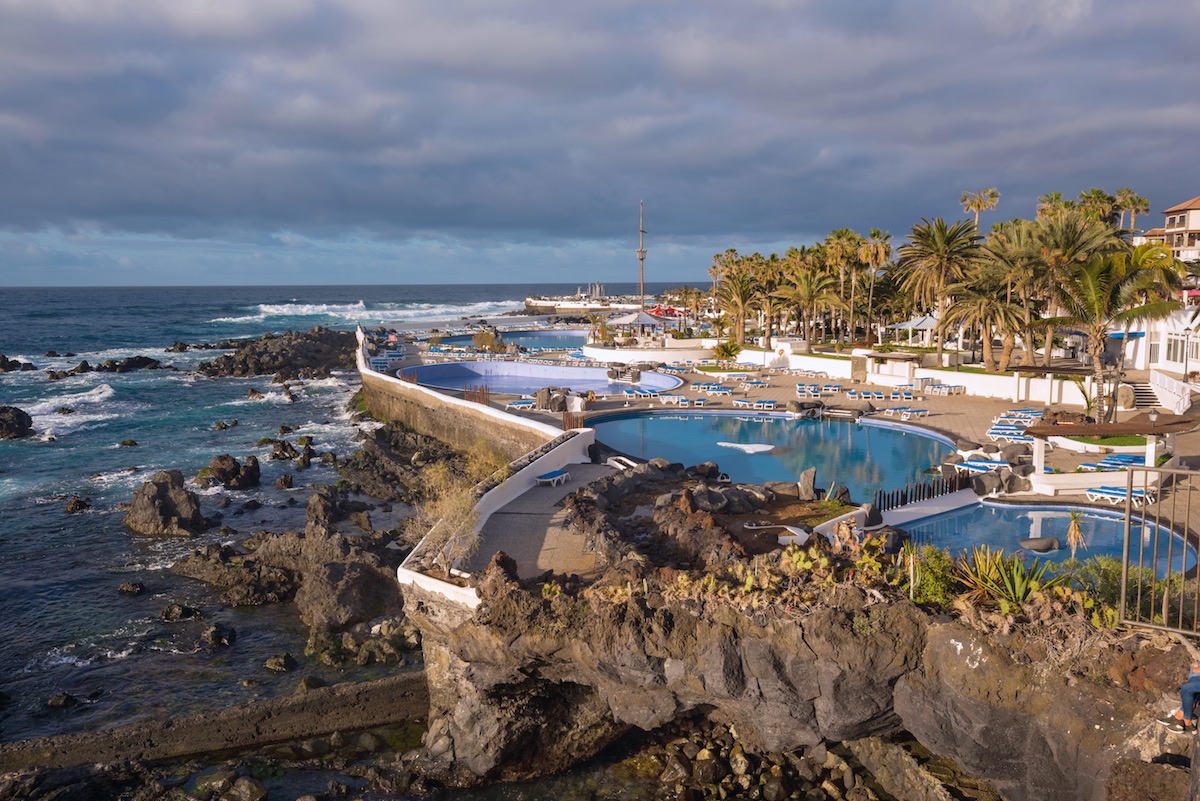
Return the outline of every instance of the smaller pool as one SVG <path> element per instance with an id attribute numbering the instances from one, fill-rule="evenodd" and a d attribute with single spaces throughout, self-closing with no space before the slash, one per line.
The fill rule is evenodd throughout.
<path id="1" fill-rule="evenodd" d="M 486 386 L 492 393 L 519 395 L 532 394 L 547 386 L 567 387 L 576 392 L 592 391 L 599 395 L 619 394 L 623 390 L 635 387 L 657 391 L 667 391 L 682 385 L 682 379 L 656 372 L 644 372 L 638 385 L 609 381 L 606 368 L 582 367 L 536 364 L 521 362 L 490 362 L 464 361 L 425 365 L 404 369 L 405 377 L 411 376 L 422 385 L 442 389 L 458 391 L 473 387 Z"/>
<path id="2" fill-rule="evenodd" d="M 1121 558 L 1124 539 L 1124 517 L 1120 514 L 1086 507 L 1013 505 L 982 502 L 957 510 L 917 520 L 903 525 L 917 545 L 932 545 L 956 555 L 974 545 L 985 545 L 1011 553 L 1020 549 L 1018 539 L 1036 537 L 1057 537 L 1062 546 L 1059 550 L 1044 554 L 1029 553 L 1045 561 L 1060 562 L 1071 558 L 1071 552 L 1066 546 L 1066 533 L 1072 511 L 1083 512 L 1082 529 L 1086 546 L 1077 550 L 1076 559 L 1085 560 L 1093 556 Z M 1176 572 L 1185 572 L 1196 565 L 1198 554 L 1177 535 L 1166 536 L 1166 529 L 1159 529 L 1156 569 L 1157 575 L 1166 575 L 1168 564 Z M 1150 556 L 1152 538 L 1157 527 L 1152 524 L 1140 525 L 1135 521 L 1131 536 L 1131 558 L 1136 560 L 1138 553 L 1138 538 L 1146 538 L 1146 559 Z"/>
<path id="3" fill-rule="evenodd" d="M 588 330 L 582 329 L 569 329 L 565 330 L 536 330 L 501 332 L 500 336 L 506 344 L 514 344 L 529 350 L 568 350 L 577 349 L 586 344 Z M 470 347 L 473 340 L 473 335 L 459 335 L 442 338 L 442 345 Z"/>

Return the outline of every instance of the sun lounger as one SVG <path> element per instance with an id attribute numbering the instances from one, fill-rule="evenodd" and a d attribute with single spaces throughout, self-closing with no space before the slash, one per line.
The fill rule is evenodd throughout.
<path id="1" fill-rule="evenodd" d="M 763 400 L 754 401 L 753 408 L 757 410 L 761 410 L 770 411 L 776 409 L 777 401 L 770 399 L 763 399 Z"/>
<path id="2" fill-rule="evenodd" d="M 505 409 L 508 410 L 532 410 L 535 406 L 535 401 L 531 400 L 514 400 L 506 404 Z"/>
<path id="3" fill-rule="evenodd" d="M 701 408 L 705 406 L 706 402 L 705 398 L 700 397 L 691 401 L 692 406 L 697 408 Z"/>
<path id="4" fill-rule="evenodd" d="M 903 401 L 912 402 L 915 398 L 914 393 L 911 391 L 904 391 L 901 398 Z"/>
<path id="5" fill-rule="evenodd" d="M 678 394 L 659 394 L 658 397 L 662 405 L 666 405 L 670 404 L 679 406 L 683 406 L 687 404 L 685 396 Z"/>
<path id="6" fill-rule="evenodd" d="M 973 472 L 987 472 L 1010 466 L 1007 461 L 999 460 L 991 460 L 976 459 L 972 460 L 967 460 L 957 465 L 957 468 Z"/>
<path id="7" fill-rule="evenodd" d="M 570 472 L 564 469 L 560 469 L 535 477 L 535 483 L 539 486 L 556 486 L 565 483 L 570 480 Z"/>
<path id="8" fill-rule="evenodd" d="M 891 417 L 908 411 L 908 407 L 902 406 L 898 406 L 892 407 L 883 410 L 884 415 Z"/>
<path id="9" fill-rule="evenodd" d="M 850 389 L 845 392 L 845 397 L 852 400 L 856 400 L 859 399 L 859 394 L 856 390 Z"/>
<path id="10" fill-rule="evenodd" d="M 1135 489 L 1129 494 L 1124 487 L 1108 486 L 1102 486 L 1097 488 L 1088 489 L 1085 494 L 1089 501 L 1096 502 L 1103 500 L 1113 505 L 1131 500 L 1134 507 L 1139 507 L 1147 500 L 1153 502 L 1156 495 L 1155 490 Z"/>
<path id="11" fill-rule="evenodd" d="M 707 394 L 711 396 L 732 396 L 732 387 L 716 386 L 707 390 Z"/>
<path id="12" fill-rule="evenodd" d="M 736 408 L 752 408 L 753 404 L 751 400 L 744 398 L 733 399 L 733 406 Z"/>
<path id="13" fill-rule="evenodd" d="M 923 418 L 928 416 L 928 410 L 923 408 L 910 408 L 903 411 L 900 418 L 905 421 L 912 419 Z"/>

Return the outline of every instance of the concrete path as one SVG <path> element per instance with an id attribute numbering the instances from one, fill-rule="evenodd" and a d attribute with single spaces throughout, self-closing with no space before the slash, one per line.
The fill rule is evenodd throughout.
<path id="1" fill-rule="evenodd" d="M 596 556 L 585 549 L 583 535 L 569 531 L 563 525 L 565 513 L 561 502 L 566 495 L 599 478 L 614 472 L 613 468 L 604 465 L 575 464 L 567 466 L 571 479 L 556 487 L 535 486 L 492 515 L 483 526 L 481 547 L 466 566 L 469 573 L 484 569 L 496 552 L 503 551 L 517 562 L 519 575 L 523 579 L 539 576 L 549 570 L 557 574 L 589 576 L 596 572 Z"/>

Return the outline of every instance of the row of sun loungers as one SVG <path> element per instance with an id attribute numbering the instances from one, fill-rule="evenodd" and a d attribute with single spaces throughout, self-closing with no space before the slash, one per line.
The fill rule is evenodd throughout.
<path id="1" fill-rule="evenodd" d="M 1144 464 L 1144 457 L 1134 454 L 1111 454 L 1106 456 L 1097 463 L 1083 463 L 1079 467 L 1086 471 L 1107 471 L 1124 470 L 1131 466 L 1136 466 Z"/>
<path id="2" fill-rule="evenodd" d="M 774 411 L 777 405 L 777 401 L 769 399 L 751 400 L 753 399 L 734 399 L 733 404 L 734 408 L 752 408 L 757 410 Z"/>
<path id="3" fill-rule="evenodd" d="M 1125 487 L 1109 486 L 1102 486 L 1097 488 L 1088 489 L 1085 494 L 1089 501 L 1096 502 L 1103 500 L 1115 506 L 1128 500 L 1136 507 L 1140 507 L 1147 501 L 1154 503 L 1157 493 L 1155 489 L 1135 489 L 1128 493 Z"/>

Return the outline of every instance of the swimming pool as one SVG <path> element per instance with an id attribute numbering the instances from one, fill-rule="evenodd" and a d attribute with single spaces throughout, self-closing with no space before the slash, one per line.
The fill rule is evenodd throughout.
<path id="1" fill-rule="evenodd" d="M 873 421 L 805 420 L 783 415 L 749 415 L 724 412 L 701 412 L 684 414 L 638 413 L 622 414 L 594 421 L 597 440 L 624 453 L 645 458 L 659 456 L 688 465 L 713 460 L 736 481 L 747 483 L 774 481 L 796 481 L 803 469 L 817 467 L 817 487 L 827 488 L 833 483 L 847 486 L 855 503 L 871 502 L 876 489 L 891 490 L 930 479 L 925 471 L 955 449 L 948 440 L 908 428 L 881 425 Z"/>
<path id="2" fill-rule="evenodd" d="M 579 367 L 503 361 L 493 362 L 463 361 L 424 365 L 404 369 L 404 376 L 413 376 L 420 385 L 449 390 L 463 390 L 470 387 L 487 386 L 491 392 L 501 394 L 526 395 L 548 386 L 566 387 L 577 392 L 593 391 L 598 395 L 618 394 L 623 390 L 635 387 L 657 391 L 668 391 L 682 385 L 682 379 L 656 372 L 642 372 L 639 385 L 609 381 L 606 368 Z"/>
<path id="3" fill-rule="evenodd" d="M 505 344 L 515 344 L 528 350 L 548 350 L 577 349 L 586 344 L 588 331 L 584 329 L 567 329 L 563 330 L 534 330 L 499 332 Z M 473 340 L 473 335 L 458 335 L 441 338 L 442 345 L 470 347 Z"/>
<path id="4" fill-rule="evenodd" d="M 1030 554 L 1046 561 L 1060 562 L 1072 557 L 1065 541 L 1071 511 L 1081 511 L 1085 516 L 1081 522 L 1086 547 L 1078 550 L 1076 558 L 1083 560 L 1095 556 L 1121 558 L 1124 539 L 1124 519 L 1122 514 L 1087 507 L 1010 505 L 982 502 L 953 511 L 903 524 L 915 544 L 935 546 L 955 554 L 974 545 L 985 545 L 1012 553 L 1020 548 L 1019 539 L 1033 537 L 1057 537 L 1062 547 L 1055 552 Z M 1197 559 L 1195 549 L 1186 546 L 1179 535 L 1165 536 L 1166 531 L 1160 528 L 1156 572 L 1165 576 L 1170 551 L 1170 562 L 1175 572 L 1184 572 L 1195 566 Z M 1138 558 L 1138 538 L 1147 537 L 1146 559 L 1148 568 L 1154 525 L 1140 526 L 1135 519 L 1131 535 L 1131 561 Z"/>

